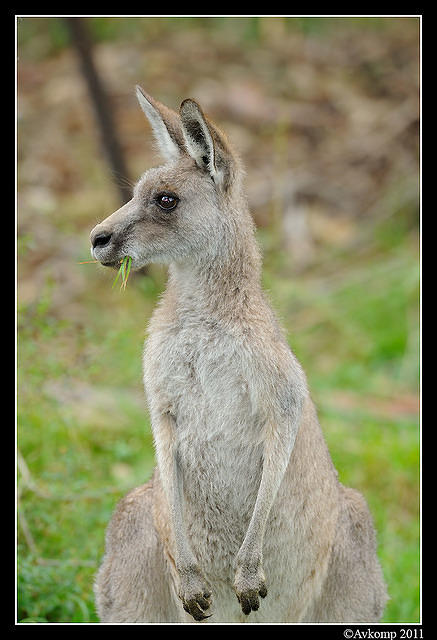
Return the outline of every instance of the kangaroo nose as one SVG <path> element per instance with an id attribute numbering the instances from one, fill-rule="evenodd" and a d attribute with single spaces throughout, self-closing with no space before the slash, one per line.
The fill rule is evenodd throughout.
<path id="1" fill-rule="evenodd" d="M 100 246 L 100 247 L 104 247 L 108 245 L 111 239 L 112 235 L 112 233 L 105 232 L 101 232 L 94 237 L 92 239 L 92 244 L 93 248 Z"/>

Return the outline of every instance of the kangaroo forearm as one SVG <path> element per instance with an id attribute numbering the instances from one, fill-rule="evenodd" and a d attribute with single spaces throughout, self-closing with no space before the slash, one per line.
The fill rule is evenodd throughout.
<path id="1" fill-rule="evenodd" d="M 236 572 L 234 582 L 234 588 L 243 612 L 247 615 L 252 611 L 256 611 L 259 607 L 259 597 L 264 598 L 267 594 L 266 580 L 263 569 L 263 544 L 266 527 L 270 512 L 282 481 L 293 449 L 300 419 L 300 411 L 292 412 L 294 419 L 289 419 L 268 422 L 265 434 L 262 474 L 254 509 L 246 535 L 236 558 Z"/>
<path id="2" fill-rule="evenodd" d="M 183 512 L 183 481 L 179 466 L 174 420 L 170 414 L 163 414 L 155 428 L 157 445 L 157 456 L 164 493 L 167 499 L 175 548 L 174 550 L 176 567 L 180 569 L 194 563 L 195 559 L 188 541 Z"/>
<path id="3" fill-rule="evenodd" d="M 270 512 L 285 474 L 294 445 L 301 415 L 301 411 L 297 409 L 293 420 L 267 425 L 264 449 L 262 474 L 254 509 L 246 534 L 238 555 L 239 560 L 244 556 L 261 561 L 264 535 Z"/>
<path id="4" fill-rule="evenodd" d="M 183 479 L 181 471 L 177 445 L 174 419 L 169 413 L 159 414 L 159 419 L 154 421 L 154 428 L 158 463 L 164 492 L 166 496 L 169 508 L 170 520 L 174 543 L 174 559 L 179 578 L 178 593 L 185 611 L 198 621 L 202 620 L 209 616 L 204 612 L 209 608 L 211 592 L 194 555 L 188 540 L 184 518 Z"/>

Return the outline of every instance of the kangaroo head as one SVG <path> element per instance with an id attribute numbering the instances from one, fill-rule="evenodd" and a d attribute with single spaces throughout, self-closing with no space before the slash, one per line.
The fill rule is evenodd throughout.
<path id="1" fill-rule="evenodd" d="M 116 267 L 125 256 L 132 257 L 132 268 L 138 269 L 150 262 L 170 263 L 175 262 L 183 263 L 219 252 L 228 243 L 237 201 L 241 198 L 240 180 L 242 173 L 239 160 L 222 132 L 207 119 L 199 105 L 192 99 L 183 100 L 178 113 L 154 99 L 137 86 L 136 90 L 138 101 L 149 121 L 159 149 L 165 161 L 164 165 L 147 170 L 134 187 L 132 199 L 94 228 L 90 235 L 93 257 L 106 266 Z"/>

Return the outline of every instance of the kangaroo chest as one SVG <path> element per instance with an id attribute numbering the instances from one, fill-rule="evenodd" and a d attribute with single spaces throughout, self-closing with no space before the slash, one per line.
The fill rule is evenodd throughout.
<path id="1" fill-rule="evenodd" d="M 177 421 L 178 437 L 182 438 L 188 432 L 195 432 L 201 440 L 210 440 L 218 437 L 236 440 L 242 436 L 240 426 L 244 428 L 247 439 L 247 429 L 250 424 L 255 426 L 257 422 L 257 409 L 251 389 L 251 378 L 246 347 L 238 337 L 218 328 L 211 323 L 204 323 L 178 327 L 169 326 L 151 334 L 146 342 L 144 354 L 144 381 L 146 393 L 150 403 L 164 411 L 170 411 Z M 249 428 L 249 435 L 254 430 Z"/>
<path id="2" fill-rule="evenodd" d="M 150 406 L 171 412 L 175 419 L 178 457 L 183 477 L 187 514 L 193 512 L 192 522 L 197 526 L 210 529 L 210 535 L 221 537 L 231 531 L 236 538 L 232 548 L 240 542 L 255 502 L 262 465 L 262 425 L 253 396 L 245 348 L 236 337 L 207 324 L 201 327 L 166 328 L 159 332 L 153 332 L 147 340 L 144 355 L 144 382 Z M 228 527 L 232 520 L 241 522 L 241 526 Z M 193 538 L 205 539 L 199 535 L 193 533 Z M 222 523 L 223 531 L 218 530 Z"/>

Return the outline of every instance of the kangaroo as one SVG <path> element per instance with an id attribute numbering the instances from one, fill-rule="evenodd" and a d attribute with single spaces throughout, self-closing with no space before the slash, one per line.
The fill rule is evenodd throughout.
<path id="1" fill-rule="evenodd" d="M 365 499 L 355 490 L 342 486 L 330 457 L 302 369 L 288 344 L 261 286 L 261 260 L 243 187 L 243 164 L 223 132 L 207 117 L 195 99 L 184 99 L 177 113 L 136 86 L 137 99 L 148 120 L 165 164 L 145 171 L 134 188 L 132 199 L 91 231 L 92 256 L 105 266 L 116 267 L 125 256 L 132 257 L 132 270 L 153 262 L 168 265 L 168 285 L 150 321 L 143 359 L 144 382 L 153 433 L 157 464 L 151 481 L 129 493 L 117 506 L 107 530 L 105 552 L 95 583 L 96 605 L 101 622 L 371 622 L 380 620 L 388 596 L 376 551 L 375 531 Z"/>

